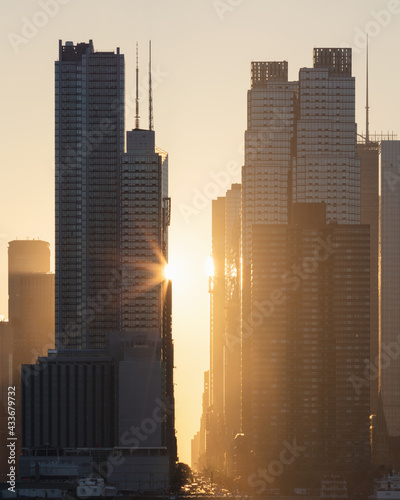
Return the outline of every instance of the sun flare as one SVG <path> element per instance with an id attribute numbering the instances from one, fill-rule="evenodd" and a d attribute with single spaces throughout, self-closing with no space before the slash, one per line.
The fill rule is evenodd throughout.
<path id="1" fill-rule="evenodd" d="M 165 264 L 163 272 L 165 280 L 170 281 L 174 280 L 175 274 L 173 267 L 172 268 L 171 264 Z"/>
<path id="2" fill-rule="evenodd" d="M 206 272 L 208 276 L 212 278 L 214 275 L 214 264 L 212 256 L 210 256 L 212 255 L 208 256 L 206 264 Z"/>

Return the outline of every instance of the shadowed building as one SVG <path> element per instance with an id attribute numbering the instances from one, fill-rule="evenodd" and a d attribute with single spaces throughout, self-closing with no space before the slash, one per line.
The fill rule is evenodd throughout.
<path id="1" fill-rule="evenodd" d="M 75 45 L 71 41 L 63 44 L 59 41 L 59 59 L 55 63 L 55 165 L 56 187 L 56 349 L 99 349 L 105 347 L 105 335 L 107 331 L 117 331 L 120 326 L 120 317 L 118 313 L 120 289 L 120 231 L 121 219 L 119 191 L 121 172 L 119 167 L 124 149 L 124 56 L 118 52 L 96 52 L 92 41 Z"/>
<path id="2" fill-rule="evenodd" d="M 49 351 L 48 358 L 41 358 L 38 366 L 24 366 L 26 377 L 31 381 L 24 390 L 24 464 L 32 460 L 29 449 L 42 450 L 46 443 L 58 450 L 70 449 L 70 456 L 88 455 L 93 463 L 94 471 L 103 464 L 109 464 L 99 474 L 122 489 L 133 491 L 161 491 L 167 487 L 177 459 L 174 419 L 173 369 L 173 345 L 171 325 L 172 285 L 164 276 L 168 257 L 168 229 L 171 213 L 168 192 L 168 154 L 156 147 L 150 109 L 150 130 L 140 129 L 137 112 L 136 129 L 127 132 L 126 153 L 124 146 L 124 57 L 117 48 L 116 52 L 96 52 L 92 43 L 60 43 L 55 76 L 56 80 L 56 349 Z M 43 395 L 42 404 L 36 404 L 38 391 Z M 115 454 L 122 458 L 118 464 L 114 463 Z M 34 377 L 35 371 L 42 372 L 39 378 Z"/>
<path id="3" fill-rule="evenodd" d="M 360 388 L 351 380 L 363 377 L 365 360 L 369 354 L 369 230 L 368 226 L 340 224 L 325 224 L 325 203 L 293 204 L 293 220 L 291 225 L 254 225 L 252 235 L 252 279 L 251 286 L 253 327 L 252 332 L 252 448 L 256 463 L 271 473 L 271 463 L 279 457 L 288 444 L 298 448 L 297 452 L 289 461 L 282 472 L 282 484 L 295 485 L 293 471 L 299 471 L 306 476 L 314 473 L 320 476 L 327 471 L 345 473 L 369 468 L 369 384 Z"/>

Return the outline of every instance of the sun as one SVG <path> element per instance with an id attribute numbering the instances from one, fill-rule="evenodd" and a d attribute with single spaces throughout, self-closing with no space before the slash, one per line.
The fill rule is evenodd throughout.
<path id="1" fill-rule="evenodd" d="M 207 274 L 211 279 L 214 275 L 215 270 L 214 267 L 214 262 L 212 256 L 210 256 L 212 255 L 208 256 L 206 263 L 206 272 Z"/>
<path id="2" fill-rule="evenodd" d="M 172 281 L 174 279 L 175 275 L 175 273 L 173 267 L 172 268 L 171 264 L 165 264 L 164 267 L 163 271 L 164 279 L 168 281 Z"/>

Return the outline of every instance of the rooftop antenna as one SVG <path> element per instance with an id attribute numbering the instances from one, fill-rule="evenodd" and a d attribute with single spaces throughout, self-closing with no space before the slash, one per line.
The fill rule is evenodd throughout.
<path id="1" fill-rule="evenodd" d="M 136 42 L 136 107 L 135 124 L 135 128 L 139 130 L 139 91 L 138 87 L 139 83 L 139 77 L 138 56 L 138 42 Z"/>
<path id="2" fill-rule="evenodd" d="M 151 68 L 151 39 L 149 42 L 149 130 L 153 130 L 153 112 L 152 93 L 152 89 Z"/>
<path id="3" fill-rule="evenodd" d="M 369 103 L 368 96 L 369 92 L 368 85 L 368 34 L 367 36 L 366 57 L 366 141 L 367 145 L 369 142 Z"/>

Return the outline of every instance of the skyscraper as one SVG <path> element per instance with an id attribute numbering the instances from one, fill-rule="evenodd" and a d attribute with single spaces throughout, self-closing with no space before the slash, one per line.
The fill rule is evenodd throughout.
<path id="1" fill-rule="evenodd" d="M 251 229 L 254 224 L 264 223 L 287 224 L 289 219 L 290 191 L 290 181 L 295 132 L 295 122 L 298 94 L 298 82 L 288 82 L 288 62 L 277 62 L 253 62 L 251 66 L 251 87 L 247 95 L 247 129 L 245 133 L 245 161 L 242 171 L 242 304 L 241 312 L 242 323 L 248 320 L 251 311 L 250 298 L 251 276 Z M 251 385 L 251 336 L 242 334 L 241 426 L 246 437 L 250 431 L 252 390 Z"/>
<path id="2" fill-rule="evenodd" d="M 361 223 L 366 224 L 370 226 L 370 358 L 370 362 L 373 367 L 374 373 L 370 381 L 370 402 L 371 414 L 376 414 L 378 406 L 379 376 L 378 377 L 379 357 L 379 333 L 380 329 L 379 320 L 379 301 L 380 297 L 379 292 L 379 262 L 380 258 L 379 249 L 379 219 L 379 154 L 380 146 L 378 142 L 366 140 L 363 142 L 359 142 L 357 146 L 357 153 L 360 158 L 360 177 L 361 199 Z"/>
<path id="3" fill-rule="evenodd" d="M 223 411 L 225 435 L 224 449 L 225 457 L 225 473 L 232 477 L 234 464 L 233 458 L 234 442 L 235 437 L 241 431 L 240 420 L 240 372 L 238 368 L 240 364 L 240 310 L 241 288 L 241 184 L 233 184 L 226 194 L 225 200 L 225 299 L 224 303 L 225 315 L 224 348 L 223 405 Z"/>
<path id="4" fill-rule="evenodd" d="M 209 455 L 207 451 L 210 450 L 211 439 L 210 430 L 210 417 L 209 419 L 210 411 L 210 372 L 206 371 L 204 374 L 204 384 L 202 396 L 202 412 L 200 420 L 200 429 L 194 437 L 195 445 L 198 449 L 198 455 L 193 456 L 194 463 L 192 459 L 192 467 L 196 470 L 201 470 L 205 468 L 209 468 L 211 463 Z"/>
<path id="5" fill-rule="evenodd" d="M 241 235 L 241 184 L 233 184 L 224 197 L 219 197 L 212 202 L 212 250 L 213 272 L 210 281 L 210 406 L 207 410 L 208 439 L 206 444 L 207 468 L 233 476 L 233 458 L 234 438 L 240 431 L 240 303 L 241 277 L 240 247 Z"/>
<path id="6" fill-rule="evenodd" d="M 173 346 L 171 326 L 172 286 L 164 273 L 168 258 L 168 228 L 170 221 L 170 199 L 168 195 L 168 154 L 155 147 L 155 131 L 140 129 L 138 119 L 135 129 L 127 133 L 127 149 L 124 153 L 124 56 L 118 52 L 95 52 L 92 41 L 78 44 L 60 42 L 59 59 L 56 63 L 56 349 L 40 361 L 41 377 L 35 377 L 35 367 L 24 366 L 26 377 L 31 381 L 24 391 L 25 409 L 24 448 L 40 449 L 45 442 L 61 450 L 69 447 L 78 464 L 77 475 L 84 473 L 79 457 L 85 454 L 92 465 L 108 463 L 105 479 L 129 490 L 160 490 L 166 488 L 177 457 L 174 421 L 173 368 Z M 45 394 L 43 405 L 34 405 L 36 391 Z M 118 466 L 112 461 L 115 453 L 123 458 Z"/>
<path id="7" fill-rule="evenodd" d="M 351 74 L 351 49 L 318 49 L 314 50 L 314 67 L 300 69 L 298 82 L 288 82 L 287 62 L 252 62 L 252 85 L 248 95 L 248 126 L 245 136 L 245 162 L 242 172 L 242 394 L 241 403 L 243 442 L 247 449 L 250 472 L 260 466 L 270 467 L 285 445 L 295 439 L 304 452 L 294 468 L 303 466 L 303 472 L 322 474 L 324 470 L 346 471 L 369 463 L 369 381 L 358 395 L 350 381 L 352 375 L 362 375 L 363 360 L 369 357 L 369 228 L 360 225 L 360 160 L 357 154 L 357 129 L 355 121 L 355 81 Z M 338 242 L 325 262 L 317 265 L 313 256 L 317 243 L 328 239 Z"/>
<path id="8" fill-rule="evenodd" d="M 355 79 L 351 74 L 351 49 L 325 48 L 315 48 L 313 68 L 301 68 L 299 72 L 299 103 L 296 127 L 296 159 L 293 164 L 293 182 L 294 202 L 326 202 L 327 220 L 350 224 L 360 224 L 360 160 L 357 154 L 357 126 L 355 122 Z"/>
<path id="9" fill-rule="evenodd" d="M 224 444 L 225 438 L 224 434 L 223 415 L 224 376 L 225 310 L 224 306 L 225 298 L 225 197 L 220 197 L 212 202 L 212 255 L 214 272 L 210 282 L 210 387 L 209 431 L 211 437 L 207 443 L 207 452 L 208 466 L 216 470 L 223 470 L 224 462 Z"/>
<path id="10" fill-rule="evenodd" d="M 397 451 L 400 437 L 400 362 L 399 357 L 400 345 L 400 314 L 398 305 L 400 296 L 400 267 L 399 256 L 400 234 L 400 214 L 399 203 L 400 185 L 399 181 L 400 157 L 400 140 L 382 140 L 381 145 L 381 338 L 380 361 L 380 387 L 389 438 L 396 440 Z"/>
<path id="11" fill-rule="evenodd" d="M 59 41 L 59 58 L 55 65 L 55 160 L 56 190 L 56 349 L 100 349 L 105 347 L 105 332 L 120 329 L 120 309 L 121 215 L 120 187 L 121 183 L 121 155 L 124 150 L 124 57 L 117 48 L 116 52 L 96 52 L 92 41 L 75 45 L 71 41 L 63 44 Z"/>

